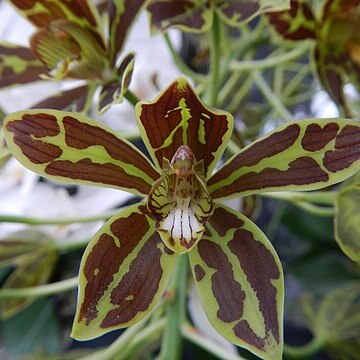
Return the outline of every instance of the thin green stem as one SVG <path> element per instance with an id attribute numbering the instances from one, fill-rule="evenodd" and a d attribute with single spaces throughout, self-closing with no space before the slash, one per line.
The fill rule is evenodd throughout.
<path id="1" fill-rule="evenodd" d="M 205 350 L 209 353 L 215 356 L 220 359 L 225 360 L 245 360 L 244 358 L 238 355 L 231 353 L 226 349 L 221 346 L 215 342 L 203 336 L 196 331 L 193 326 L 187 324 L 182 326 L 182 334 L 184 338 Z"/>
<path id="2" fill-rule="evenodd" d="M 66 218 L 47 218 L 49 219 L 43 218 L 38 218 L 18 216 L 6 215 L 0 215 L 0 222 L 15 223 L 21 223 L 31 225 L 60 225 L 76 223 L 83 223 L 94 222 L 108 219 L 114 215 L 119 213 L 119 208 L 115 210 L 107 212 L 97 215 L 84 217 Z"/>
<path id="3" fill-rule="evenodd" d="M 69 291 L 77 287 L 78 281 L 78 277 L 72 278 L 53 283 L 39 286 L 26 288 L 8 289 L 0 289 L 0 299 L 4 299 L 25 298 L 29 297 L 30 298 L 36 298 L 48 296 L 57 294 L 63 292 Z"/>
<path id="4" fill-rule="evenodd" d="M 241 88 L 236 92 L 232 98 L 232 99 L 227 108 L 229 112 L 233 113 L 237 112 L 238 109 L 240 104 L 245 97 L 245 96 L 249 94 L 250 89 L 253 83 L 253 80 L 251 75 L 249 75 L 242 84 Z"/>
<path id="5" fill-rule="evenodd" d="M 166 312 L 167 320 L 160 355 L 160 359 L 165 360 L 171 359 L 172 360 L 179 360 L 181 357 L 182 340 L 181 331 L 181 327 L 184 320 L 186 300 L 186 283 L 188 259 L 186 255 L 181 255 L 180 254 L 172 289 L 174 295 L 173 297 L 166 306 Z"/>
<path id="6" fill-rule="evenodd" d="M 274 192 L 264 193 L 261 195 L 271 198 L 290 201 L 291 202 L 304 202 L 316 204 L 327 205 L 333 205 L 335 200 L 337 196 L 337 191 L 324 191 L 302 192 L 298 192 L 284 191 L 282 192 Z"/>
<path id="7" fill-rule="evenodd" d="M 57 251 L 62 252 L 69 252 L 75 250 L 84 248 L 89 242 L 89 238 L 84 238 L 86 239 L 77 239 L 72 241 L 68 241 L 64 242 L 65 241 L 57 242 L 55 243 Z"/>
<path id="8" fill-rule="evenodd" d="M 129 89 L 125 92 L 124 96 L 129 102 L 134 108 L 135 106 L 139 101 L 138 97 L 130 90 Z"/>
<path id="9" fill-rule="evenodd" d="M 323 347 L 324 346 L 324 342 L 319 338 L 318 337 L 314 337 L 310 342 L 302 346 L 292 346 L 285 344 L 284 347 L 284 355 L 289 358 L 293 358 L 306 359 L 320 351 Z"/>
<path id="10" fill-rule="evenodd" d="M 274 108 L 285 120 L 290 121 L 294 118 L 293 117 L 292 114 L 288 111 L 279 98 L 272 90 L 257 70 L 256 70 L 252 72 L 252 74 L 253 78 L 256 83 L 256 84 L 265 97 L 268 101 Z"/>
<path id="11" fill-rule="evenodd" d="M 249 71 L 260 70 L 268 68 L 272 68 L 284 63 L 294 60 L 302 56 L 308 51 L 308 47 L 301 47 L 292 50 L 283 54 L 276 56 L 272 56 L 265 59 L 260 60 L 242 61 L 232 61 L 230 64 L 230 68 L 234 71 Z"/>
<path id="12" fill-rule="evenodd" d="M 213 22 L 212 26 L 210 30 L 210 80 L 208 98 L 208 105 L 212 106 L 216 106 L 219 88 L 220 86 L 220 34 L 220 20 L 215 11 L 213 18 Z"/>
<path id="13" fill-rule="evenodd" d="M 326 217 L 330 217 L 334 216 L 336 210 L 332 207 L 323 207 L 315 205 L 305 202 L 294 202 L 293 204 L 303 210 L 316 216 Z"/>
<path id="14" fill-rule="evenodd" d="M 164 38 L 167 46 L 172 56 L 174 62 L 178 68 L 184 75 L 188 76 L 194 80 L 201 83 L 205 81 L 205 77 L 201 74 L 197 73 L 188 67 L 179 54 L 175 49 L 171 40 L 168 34 L 165 31 L 164 36 Z"/>

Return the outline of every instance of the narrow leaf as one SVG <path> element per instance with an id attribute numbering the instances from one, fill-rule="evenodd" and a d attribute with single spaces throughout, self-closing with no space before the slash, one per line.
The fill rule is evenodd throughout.
<path id="1" fill-rule="evenodd" d="M 129 326 L 139 321 L 153 310 L 160 299 L 166 288 L 177 258 L 174 254 L 165 247 L 155 229 L 153 219 L 146 214 L 147 210 L 144 204 L 138 204 L 130 207 L 111 219 L 102 227 L 89 244 L 84 254 L 80 267 L 79 290 L 77 310 L 71 336 L 79 340 L 85 340 L 93 338 L 112 330 Z"/>
<path id="2" fill-rule="evenodd" d="M 175 2 L 171 0 L 155 0 L 146 8 L 150 14 L 150 19 L 151 29 L 164 31 L 170 27 L 174 27 L 187 32 L 203 32 L 209 29 L 212 23 L 213 17 L 213 7 L 209 1 L 183 0 L 178 0 Z"/>
<path id="3" fill-rule="evenodd" d="M 228 160 L 220 170 L 208 180 L 208 190 L 213 199 L 265 192 L 283 190 L 312 190 L 322 188 L 339 182 L 352 175 L 360 169 L 360 124 L 354 121 L 343 119 L 304 119 L 280 127 L 269 134 L 264 136 L 246 147 L 238 154 Z"/>
<path id="4" fill-rule="evenodd" d="M 55 94 L 39 102 L 32 106 L 32 108 L 40 108 L 53 109 L 74 111 L 74 112 L 86 114 L 89 110 L 92 104 L 94 93 L 96 89 L 96 85 L 89 83 L 89 84 L 77 87 L 69 90 L 65 90 L 61 92 Z"/>
<path id="5" fill-rule="evenodd" d="M 229 341 L 247 349 L 264 359 L 271 360 L 278 360 L 282 358 L 282 322 L 284 290 L 282 268 L 279 260 L 270 242 L 257 226 L 243 215 L 223 206 L 217 206 L 207 225 L 207 231 L 194 250 L 189 253 L 189 257 L 199 296 L 209 321 L 217 331 Z"/>
<path id="6" fill-rule="evenodd" d="M 222 154 L 231 134 L 233 126 L 233 119 L 230 113 L 205 106 L 185 79 L 179 78 L 164 91 L 152 102 L 141 102 L 136 105 L 136 112 L 139 127 L 143 135 L 143 138 L 154 161 L 160 168 L 164 157 L 170 161 L 178 148 L 183 145 L 189 145 L 197 160 L 203 160 L 206 174 L 210 174 Z"/>
<path id="7" fill-rule="evenodd" d="M 152 185 L 159 175 L 144 155 L 126 140 L 120 137 L 110 129 L 83 115 L 53 110 L 31 110 L 12 114 L 5 121 L 5 136 L 10 150 L 19 161 L 25 166 L 43 176 L 62 181 L 91 185 L 108 186 L 129 191 L 136 194 L 145 195 L 149 193 Z"/>
<path id="8" fill-rule="evenodd" d="M 24 47 L 8 43 L 0 43 L 0 88 L 2 88 L 13 85 L 24 84 L 36 81 L 41 80 L 40 75 L 46 72 L 46 69 L 43 65 L 35 56 L 29 48 Z"/>

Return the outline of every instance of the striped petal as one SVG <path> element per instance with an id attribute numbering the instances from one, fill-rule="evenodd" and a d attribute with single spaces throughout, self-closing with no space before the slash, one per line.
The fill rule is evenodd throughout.
<path id="1" fill-rule="evenodd" d="M 66 0 L 68 1 L 54 0 L 50 1 L 46 0 L 10 0 L 10 2 L 17 10 L 21 15 L 25 17 L 36 26 L 40 28 L 47 28 L 51 22 L 58 20 L 65 19 L 77 24 L 86 29 L 88 29 L 95 34 L 99 44 L 102 44 L 102 40 L 100 35 L 102 32 L 98 13 L 91 0 Z"/>
<path id="2" fill-rule="evenodd" d="M 117 58 L 123 47 L 129 33 L 137 17 L 143 8 L 147 0 L 108 0 L 107 10 L 109 15 L 109 39 L 108 56 L 111 66 L 115 65 Z"/>
<path id="3" fill-rule="evenodd" d="M 37 59 L 29 48 L 24 47 L 8 43 L 0 43 L 0 89 L 9 86 L 29 83 L 35 81 L 41 80 L 40 75 L 47 71 L 41 62 Z"/>
<path id="4" fill-rule="evenodd" d="M 183 0 L 178 0 L 175 2 L 171 0 L 154 0 L 148 5 L 147 9 L 150 15 L 150 22 L 152 30 L 159 30 L 163 31 L 171 27 L 177 28 L 183 31 L 200 33 L 208 30 L 212 23 L 213 17 L 213 9 L 211 4 L 209 1 Z"/>
<path id="5" fill-rule="evenodd" d="M 216 8 L 220 16 L 229 26 L 238 27 L 254 18 L 255 17 L 263 13 L 277 11 L 287 9 L 290 7 L 290 0 L 271 1 L 267 0 L 223 0 L 218 3 Z"/>
<path id="6" fill-rule="evenodd" d="M 92 104 L 94 93 L 96 89 L 96 84 L 88 84 L 82 86 L 56 93 L 49 97 L 39 102 L 31 107 L 35 109 L 42 108 L 50 109 L 67 110 L 86 114 L 89 110 Z"/>
<path id="7" fill-rule="evenodd" d="M 213 199 L 232 197 L 240 195 L 283 190 L 312 190 L 322 188 L 339 182 L 352 175 L 360 169 L 360 123 L 344 119 L 305 119 L 279 127 L 279 128 L 244 148 L 240 153 L 229 159 L 219 171 L 210 178 L 207 185 L 210 195 Z"/>
<path id="8" fill-rule="evenodd" d="M 270 242 L 257 226 L 243 215 L 223 206 L 217 206 L 213 215 L 210 217 L 206 232 L 193 251 L 188 254 L 199 296 L 209 321 L 216 330 L 230 342 L 242 346 L 264 359 L 269 360 L 280 360 L 282 356 L 282 322 L 284 289 L 283 288 L 283 276 L 280 262 Z"/>
<path id="9" fill-rule="evenodd" d="M 317 35 L 318 25 L 311 7 L 307 2 L 303 1 L 292 0 L 290 3 L 290 9 L 288 10 L 276 12 L 271 12 L 267 14 L 270 24 L 274 27 L 277 33 L 286 40 L 293 40 L 293 41 L 309 39 L 316 39 Z"/>
<path id="10" fill-rule="evenodd" d="M 80 268 L 79 289 L 77 310 L 71 336 L 79 340 L 85 340 L 93 338 L 112 330 L 129 326 L 139 321 L 148 314 L 157 304 L 166 288 L 173 269 L 178 258 L 165 247 L 155 230 L 153 219 L 146 214 L 146 208 L 144 204 L 138 204 L 130 207 L 111 219 L 102 227 L 89 244 L 83 256 Z"/>
<path id="11" fill-rule="evenodd" d="M 110 129 L 84 116 L 71 113 L 53 110 L 30 110 L 15 113 L 7 117 L 4 125 L 5 135 L 10 150 L 17 159 L 26 167 L 41 175 L 55 180 L 83 184 L 114 187 L 140 195 L 147 195 L 151 189 L 152 184 L 160 176 L 143 154 L 126 140 L 120 137 Z"/>
<path id="12" fill-rule="evenodd" d="M 170 160 L 180 146 L 185 145 L 189 146 L 192 150 L 196 159 L 203 160 L 206 174 L 210 174 L 222 154 L 231 134 L 233 126 L 233 118 L 229 113 L 205 106 L 185 79 L 179 78 L 173 83 L 152 102 L 142 102 L 137 104 L 136 109 L 138 124 L 143 136 L 142 137 L 155 163 L 160 167 L 164 158 Z"/>

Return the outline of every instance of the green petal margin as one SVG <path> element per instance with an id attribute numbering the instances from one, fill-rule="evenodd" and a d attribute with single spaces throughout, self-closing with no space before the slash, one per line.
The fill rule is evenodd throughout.
<path id="1" fill-rule="evenodd" d="M 241 195 L 284 190 L 311 190 L 323 188 L 341 181 L 360 170 L 360 123 L 344 119 L 305 119 L 284 125 L 247 146 L 238 154 L 225 163 L 223 167 L 208 180 L 208 190 L 213 199 L 220 198 L 227 198 Z"/>
<path id="2" fill-rule="evenodd" d="M 282 268 L 276 253 L 269 241 L 257 226 L 243 215 L 224 206 L 217 206 L 207 225 L 207 231 L 194 250 L 188 253 L 199 296 L 209 321 L 217 331 L 229 341 L 245 348 L 264 359 L 269 360 L 281 360 L 283 343 L 282 334 L 284 289 Z"/>
<path id="3" fill-rule="evenodd" d="M 76 315 L 71 336 L 79 340 L 85 340 L 97 337 L 112 330 L 129 326 L 136 323 L 152 311 L 164 293 L 178 257 L 166 248 L 155 230 L 153 219 L 146 215 L 146 209 L 144 204 L 138 204 L 130 207 L 108 221 L 99 231 L 90 242 L 83 256 L 80 268 L 78 302 Z"/>
<path id="4" fill-rule="evenodd" d="M 5 137 L 11 152 L 24 166 L 41 175 L 55 180 L 83 184 L 113 187 L 140 195 L 147 195 L 150 191 L 152 185 L 160 175 L 141 152 L 130 143 L 105 126 L 87 117 L 74 113 L 52 110 L 30 110 L 14 113 L 7 117 L 4 124 Z"/>
<path id="5" fill-rule="evenodd" d="M 360 261 L 360 182 L 359 184 L 347 187 L 340 191 L 339 192 L 335 202 L 335 216 L 334 220 L 335 228 L 335 238 L 343 252 L 351 259 L 354 261 Z"/>
<path id="6" fill-rule="evenodd" d="M 185 78 L 179 78 L 166 89 L 152 102 L 141 102 L 136 105 L 136 112 L 139 128 L 142 133 L 142 137 L 155 163 L 161 168 L 163 158 L 171 160 L 178 148 L 183 145 L 188 145 L 191 149 L 198 161 L 203 160 L 206 174 L 210 174 L 219 160 L 230 137 L 233 127 L 233 119 L 232 115 L 224 111 L 208 107 L 203 104 L 190 85 Z"/>

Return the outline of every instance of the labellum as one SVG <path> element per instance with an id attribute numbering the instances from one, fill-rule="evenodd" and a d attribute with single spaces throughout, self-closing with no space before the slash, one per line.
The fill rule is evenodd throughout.
<path id="1" fill-rule="evenodd" d="M 193 153 L 189 146 L 183 145 L 178 148 L 170 162 L 164 158 L 163 163 L 163 174 L 154 184 L 149 195 L 147 204 L 150 212 L 156 221 L 156 229 L 159 233 L 162 240 L 168 248 L 177 253 L 187 252 L 199 241 L 205 229 L 205 224 L 208 218 L 213 212 L 214 207 L 212 200 L 207 191 L 204 182 L 204 170 L 203 161 L 197 162 Z"/>

